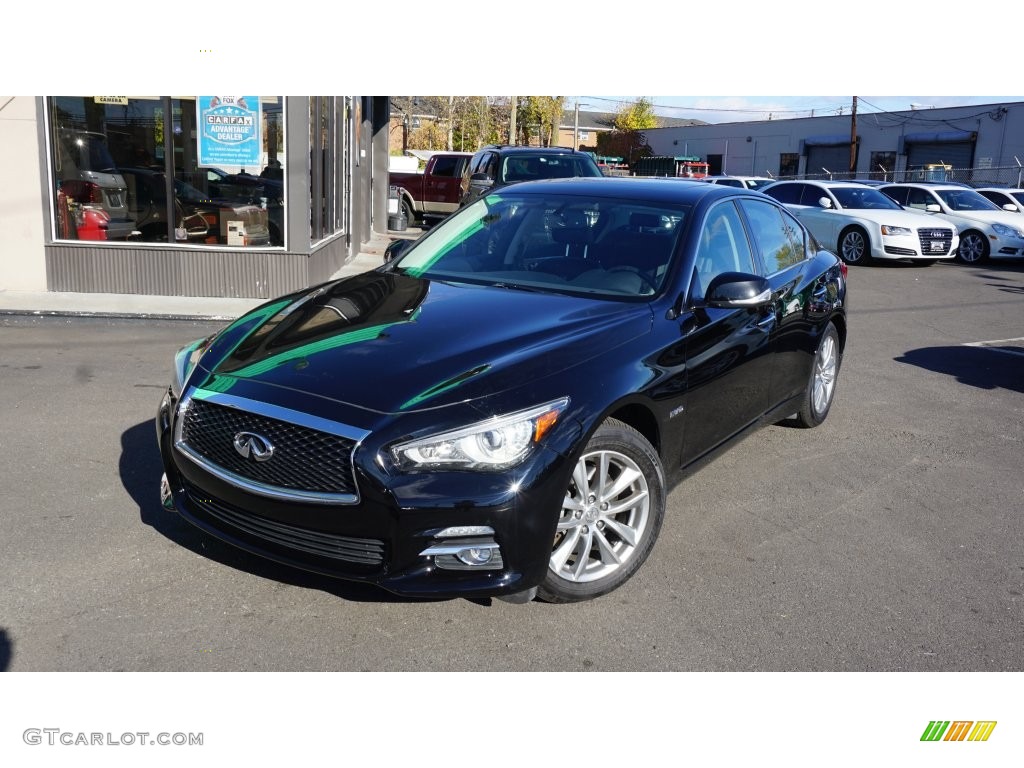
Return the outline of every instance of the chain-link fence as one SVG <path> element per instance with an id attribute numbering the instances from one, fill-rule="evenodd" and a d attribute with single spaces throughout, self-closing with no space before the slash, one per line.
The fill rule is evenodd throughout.
<path id="1" fill-rule="evenodd" d="M 950 166 L 937 164 L 918 168 L 911 168 L 901 171 L 876 171 L 869 173 L 860 172 L 856 173 L 842 172 L 808 174 L 789 176 L 778 176 L 778 180 L 829 180 L 838 181 L 854 179 L 865 179 L 890 182 L 913 182 L 917 181 L 954 182 L 967 184 L 973 187 L 1002 187 L 1021 188 L 1024 180 L 1024 170 L 1019 166 L 957 168 Z"/>

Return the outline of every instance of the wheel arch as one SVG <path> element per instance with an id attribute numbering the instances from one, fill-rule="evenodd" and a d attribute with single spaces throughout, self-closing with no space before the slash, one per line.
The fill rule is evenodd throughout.
<path id="1" fill-rule="evenodd" d="M 595 424 L 594 428 L 608 419 L 613 418 L 628 425 L 639 432 L 652 446 L 658 454 L 662 456 L 661 436 L 659 424 L 653 412 L 646 406 L 637 402 L 633 402 L 614 407 Z"/>

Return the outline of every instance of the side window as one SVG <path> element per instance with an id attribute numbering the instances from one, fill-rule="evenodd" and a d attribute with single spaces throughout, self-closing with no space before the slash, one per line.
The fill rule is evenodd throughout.
<path id="1" fill-rule="evenodd" d="M 830 196 L 826 191 L 814 185 L 804 184 L 801 198 L 801 204 L 807 206 L 817 208 L 821 207 L 818 201 L 823 197 L 829 198 Z"/>
<path id="2" fill-rule="evenodd" d="M 454 176 L 459 161 L 458 157 L 449 156 L 447 157 L 438 157 L 435 161 L 432 171 L 432 175 L 437 176 L 451 177 Z"/>
<path id="3" fill-rule="evenodd" d="M 909 188 L 906 206 L 924 211 L 928 204 L 936 203 L 931 194 L 926 190 L 918 188 Z"/>
<path id="4" fill-rule="evenodd" d="M 907 205 L 908 193 L 909 190 L 905 188 L 893 187 L 882 188 L 882 192 L 894 200 L 899 204 L 903 206 Z"/>
<path id="5" fill-rule="evenodd" d="M 739 180 L 731 179 L 724 179 L 717 182 L 720 184 L 733 187 L 739 187 L 743 185 Z"/>
<path id="6" fill-rule="evenodd" d="M 696 258 L 694 287 L 691 292 L 692 298 L 703 298 L 707 287 L 717 275 L 728 272 L 756 273 L 752 253 L 736 207 L 731 201 L 714 207 L 705 219 Z"/>
<path id="7" fill-rule="evenodd" d="M 764 193 L 784 204 L 799 204 L 801 189 L 803 185 L 792 183 L 783 183 L 781 184 L 775 184 L 766 189 Z"/>
<path id="8" fill-rule="evenodd" d="M 804 230 L 792 215 L 774 205 L 756 200 L 745 199 L 740 203 L 749 220 L 754 240 L 759 248 L 769 274 L 774 274 L 802 261 L 806 256 L 806 248 Z"/>

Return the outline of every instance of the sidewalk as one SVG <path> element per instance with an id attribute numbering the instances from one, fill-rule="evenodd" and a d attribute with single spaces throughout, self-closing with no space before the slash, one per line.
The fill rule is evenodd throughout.
<path id="1" fill-rule="evenodd" d="M 159 318 L 168 319 L 232 320 L 262 303 L 266 299 L 160 296 L 132 294 L 105 294 L 34 291 L 18 291 L 0 290 L 0 314 Z M 383 264 L 384 250 L 393 239 L 412 236 L 411 232 L 386 234 L 374 232 L 369 240 L 355 256 L 331 277 L 335 279 L 369 271 Z"/>

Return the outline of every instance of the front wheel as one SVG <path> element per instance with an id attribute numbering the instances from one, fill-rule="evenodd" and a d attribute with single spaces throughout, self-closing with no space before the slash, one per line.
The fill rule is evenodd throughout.
<path id="1" fill-rule="evenodd" d="M 985 261 L 989 255 L 989 249 L 987 240 L 982 233 L 975 231 L 968 231 L 961 236 L 960 242 L 957 255 L 958 260 L 965 264 L 975 264 Z"/>
<path id="2" fill-rule="evenodd" d="M 860 265 L 868 263 L 871 259 L 870 252 L 870 247 L 867 235 L 864 230 L 859 227 L 849 227 L 841 233 L 838 245 L 839 256 L 849 265 Z"/>
<path id="3" fill-rule="evenodd" d="M 811 374 L 802 407 L 797 416 L 797 424 L 804 428 L 813 428 L 824 422 L 827 416 L 834 398 L 836 382 L 841 363 L 841 354 L 839 342 L 839 336 L 834 324 L 830 322 L 823 333 L 816 351 Z"/>
<path id="4" fill-rule="evenodd" d="M 657 452 L 637 430 L 610 418 L 593 435 L 573 470 L 560 511 L 547 574 L 539 589 L 539 596 L 549 602 L 564 603 L 592 599 L 618 588 L 638 570 L 652 550 L 664 517 L 666 490 L 663 470 Z"/>
<path id="5" fill-rule="evenodd" d="M 405 217 L 408 225 L 413 225 L 415 222 L 415 213 L 411 205 L 404 197 L 401 201 L 401 212 Z"/>

